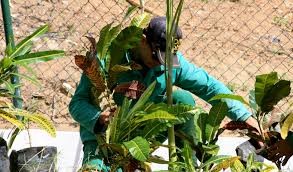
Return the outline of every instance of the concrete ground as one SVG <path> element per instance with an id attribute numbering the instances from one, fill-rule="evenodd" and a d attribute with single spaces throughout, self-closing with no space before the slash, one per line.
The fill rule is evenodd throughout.
<path id="1" fill-rule="evenodd" d="M 82 155 L 82 145 L 80 141 L 78 132 L 71 132 L 57 131 L 57 137 L 55 138 L 50 137 L 46 132 L 37 129 L 33 129 L 29 131 L 31 138 L 31 144 L 29 141 L 28 132 L 26 131 L 21 132 L 17 137 L 13 146 L 13 150 L 18 150 L 26 148 L 32 146 L 56 146 L 58 151 L 58 159 L 57 163 L 58 167 L 58 172 L 76 172 L 81 165 Z M 235 137 L 220 137 L 218 143 L 217 143 L 220 147 L 219 155 L 236 155 L 235 150 L 236 147 L 247 140 L 247 138 Z M 153 153 L 166 158 L 168 157 L 168 150 L 165 148 L 160 148 Z M 283 167 L 284 171 L 293 171 L 293 156 L 291 158 L 284 168 Z M 156 164 L 152 164 L 153 171 L 160 170 L 167 170 L 167 165 Z M 7 139 L 8 133 L 9 135 L 9 130 L 0 130 L 0 135 Z"/>

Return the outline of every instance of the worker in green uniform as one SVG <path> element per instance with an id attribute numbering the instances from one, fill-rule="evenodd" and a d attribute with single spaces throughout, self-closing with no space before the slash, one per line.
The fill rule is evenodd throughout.
<path id="1" fill-rule="evenodd" d="M 122 76 L 117 79 L 117 85 L 122 84 L 129 83 L 134 81 L 147 87 L 155 80 L 156 84 L 154 91 L 151 96 L 150 101 L 157 103 L 162 102 L 166 100 L 166 84 L 164 72 L 164 58 L 166 43 L 166 17 L 153 17 L 147 28 L 145 28 L 139 45 L 128 53 L 126 55 L 128 61 L 134 61 L 144 67 L 142 70 L 125 72 Z M 101 155 L 95 155 L 97 144 L 95 134 L 107 126 L 110 117 L 113 112 L 109 111 L 101 111 L 101 108 L 94 105 L 94 100 L 91 91 L 92 84 L 85 74 L 82 74 L 80 82 L 72 99 L 69 105 L 69 110 L 71 115 L 80 125 L 80 135 L 83 145 L 84 156 L 83 163 L 96 165 L 99 170 L 108 171 L 110 167 L 102 161 Z M 190 62 L 178 51 L 173 57 L 174 66 L 173 73 L 173 84 L 183 89 L 173 92 L 173 103 L 183 103 L 195 106 L 195 102 L 190 92 L 206 101 L 218 94 L 231 94 L 231 91 L 221 82 L 210 75 L 203 69 Z M 257 121 L 252 117 L 250 112 L 238 101 L 232 100 L 227 100 L 229 111 L 228 117 L 235 121 L 244 121 L 257 129 Z M 180 127 L 175 127 L 192 136 L 191 128 L 193 125 L 193 120 L 189 120 Z M 124 93 L 114 93 L 115 104 L 121 104 L 124 97 Z M 179 27 L 176 30 L 175 38 L 177 39 L 177 47 L 182 37 L 182 32 Z"/>

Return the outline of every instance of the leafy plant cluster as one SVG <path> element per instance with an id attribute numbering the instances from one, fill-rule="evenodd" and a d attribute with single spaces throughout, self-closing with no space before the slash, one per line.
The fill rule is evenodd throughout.
<path id="1" fill-rule="evenodd" d="M 53 136 L 57 135 L 55 129 L 52 123 L 43 115 L 39 113 L 32 113 L 28 111 L 16 108 L 8 102 L 12 98 L 22 101 L 22 97 L 16 97 L 14 94 L 15 89 L 21 87 L 21 83 L 13 84 L 9 81 L 12 76 L 17 76 L 21 78 L 25 79 L 35 84 L 39 85 L 33 70 L 29 66 L 29 64 L 41 62 L 46 62 L 63 56 L 65 51 L 57 50 L 45 51 L 31 52 L 33 45 L 33 40 L 47 32 L 49 28 L 48 25 L 44 25 L 18 43 L 15 47 L 10 43 L 8 44 L 6 49 L 4 55 L 0 61 L 0 98 L 1 96 L 0 105 L 0 117 L 11 123 L 17 127 L 12 136 L 9 146 L 11 146 L 14 139 L 19 130 L 25 129 L 29 120 L 37 124 L 51 135 Z M 24 67 L 29 74 L 22 74 L 17 72 L 16 69 L 18 66 Z M 20 117 L 24 117 L 24 119 L 20 119 Z"/>

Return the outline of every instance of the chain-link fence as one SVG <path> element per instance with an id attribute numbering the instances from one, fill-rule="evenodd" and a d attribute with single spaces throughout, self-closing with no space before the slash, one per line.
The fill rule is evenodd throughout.
<path id="1" fill-rule="evenodd" d="M 210 0 L 186 0 L 183 9 L 180 25 L 184 34 L 181 50 L 186 57 L 197 65 L 206 69 L 209 73 L 225 83 L 236 93 L 245 96 L 253 86 L 255 75 L 275 71 L 287 79 L 293 80 L 293 1 L 289 0 L 232 0 L 228 1 Z M 98 32 L 105 24 L 121 20 L 129 6 L 129 2 L 139 3 L 140 1 L 102 0 L 11 0 L 14 33 L 16 42 L 33 31 L 42 24 L 48 23 L 51 27 L 50 32 L 36 42 L 36 49 L 62 49 L 66 51 L 66 57 L 46 63 L 33 66 L 43 87 L 38 87 L 25 82 L 22 91 L 25 108 L 32 110 L 39 110 L 49 115 L 59 129 L 72 129 L 77 126 L 71 118 L 68 111 L 68 105 L 71 98 L 69 93 L 63 88 L 64 84 L 70 85 L 74 90 L 79 80 L 80 71 L 73 62 L 73 55 L 85 53 L 85 41 L 84 36 L 90 35 L 98 39 Z M 146 0 L 145 8 L 158 15 L 164 15 L 165 5 L 165 0 Z M 1 25 L 0 46 L 2 51 L 5 47 L 3 25 Z M 288 103 L 289 99 L 278 106 L 282 107 Z"/>

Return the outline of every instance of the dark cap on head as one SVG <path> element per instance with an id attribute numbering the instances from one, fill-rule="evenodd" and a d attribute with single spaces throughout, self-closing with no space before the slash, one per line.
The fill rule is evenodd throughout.
<path id="1" fill-rule="evenodd" d="M 165 64 L 165 60 L 166 40 L 166 17 L 155 17 L 153 18 L 152 18 L 147 28 L 145 28 L 143 32 L 146 37 L 147 40 L 154 45 L 156 49 L 155 52 L 161 64 Z M 178 27 L 176 29 L 175 38 L 179 40 L 180 39 L 182 39 L 182 32 L 178 25 Z M 174 54 L 173 62 L 174 66 L 175 67 L 179 66 L 179 62 L 176 54 Z"/>

